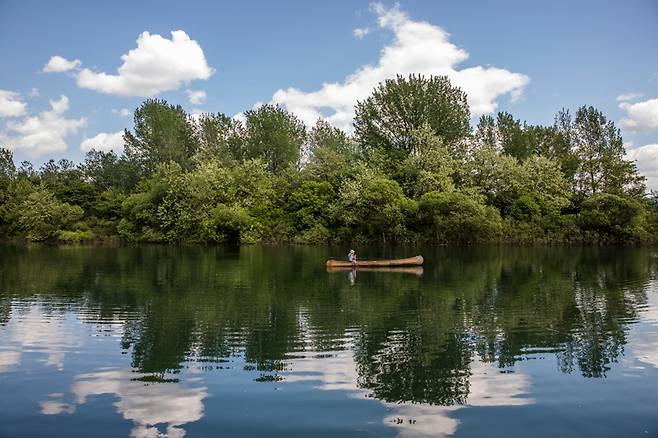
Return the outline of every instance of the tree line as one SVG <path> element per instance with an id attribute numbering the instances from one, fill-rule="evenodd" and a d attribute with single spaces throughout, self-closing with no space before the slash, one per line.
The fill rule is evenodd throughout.
<path id="1" fill-rule="evenodd" d="M 245 112 L 242 121 L 217 112 L 193 117 L 180 106 L 156 99 L 146 100 L 134 113 L 134 127 L 124 131 L 124 153 L 89 151 L 82 163 L 50 160 L 37 170 L 28 161 L 16 166 L 10 149 L 0 149 L 0 239 L 38 241 L 121 240 L 139 242 L 229 242 L 289 241 L 311 243 L 359 241 L 455 243 L 500 242 L 652 242 L 658 234 L 658 209 L 633 161 L 627 160 L 620 130 L 599 109 L 584 105 L 573 113 L 563 108 L 550 126 L 531 125 L 506 112 L 481 117 L 474 129 L 470 124 L 471 116 L 466 94 L 443 76 L 410 75 L 381 82 L 365 100 L 356 103 L 353 133 L 349 134 L 320 119 L 311 129 L 286 109 L 272 103 Z"/>

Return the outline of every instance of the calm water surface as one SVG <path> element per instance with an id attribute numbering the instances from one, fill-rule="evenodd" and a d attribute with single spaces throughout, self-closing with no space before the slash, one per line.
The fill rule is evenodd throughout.
<path id="1" fill-rule="evenodd" d="M 424 272 L 325 272 L 324 261 L 329 256 L 342 256 L 346 248 L 276 247 L 20 247 L 0 246 L 0 437 L 313 436 L 460 436 L 635 437 L 658 436 L 658 249 L 580 248 L 356 248 L 362 258 L 425 255 Z"/>

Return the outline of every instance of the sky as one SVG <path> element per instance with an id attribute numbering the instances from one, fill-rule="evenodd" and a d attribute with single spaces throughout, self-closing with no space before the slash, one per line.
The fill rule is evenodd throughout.
<path id="1" fill-rule="evenodd" d="M 529 123 L 551 124 L 558 110 L 593 104 L 621 128 L 629 156 L 648 179 L 649 188 L 658 189 L 658 0 L 604 1 L 409 1 L 372 3 L 367 1 L 339 0 L 330 2 L 282 1 L 200 2 L 135 1 L 0 0 L 0 146 L 14 150 L 15 161 L 30 160 L 37 166 L 52 158 L 67 158 L 79 163 L 90 148 L 121 151 L 121 131 L 132 126 L 132 112 L 146 98 L 157 97 L 182 106 L 192 114 L 218 111 L 235 117 L 263 103 L 279 103 L 311 125 L 320 115 L 336 126 L 350 131 L 355 101 L 365 99 L 379 82 L 399 74 L 445 75 L 467 92 L 475 125 L 478 116 L 504 110 Z"/>

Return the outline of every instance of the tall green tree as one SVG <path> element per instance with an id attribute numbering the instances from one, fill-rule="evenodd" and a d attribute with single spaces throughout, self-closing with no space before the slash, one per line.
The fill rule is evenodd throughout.
<path id="1" fill-rule="evenodd" d="M 93 184 L 97 189 L 104 190 L 117 190 L 123 192 L 131 191 L 137 184 L 140 176 L 138 167 L 135 162 L 128 160 L 125 156 L 119 157 L 112 151 L 107 152 L 94 150 L 93 149 L 86 154 L 84 162 L 79 167 L 85 179 Z"/>
<path id="2" fill-rule="evenodd" d="M 575 146 L 574 150 L 579 161 L 579 165 L 576 175 L 577 189 L 581 194 L 588 195 L 602 193 L 642 195 L 644 191 L 644 178 L 638 174 L 635 163 L 624 158 L 625 150 L 620 131 L 611 120 L 608 120 L 602 112 L 592 107 L 583 106 L 577 110 L 571 130 L 571 138 Z"/>
<path id="3" fill-rule="evenodd" d="M 321 118 L 309 132 L 307 156 L 302 171 L 302 177 L 316 181 L 331 183 L 333 187 L 337 187 L 353 173 L 354 164 L 359 158 L 354 141 L 343 131 L 332 126 Z"/>
<path id="4" fill-rule="evenodd" d="M 480 117 L 476 131 L 476 140 L 483 146 L 494 148 L 517 159 L 522 160 L 533 154 L 534 139 L 532 133 L 527 124 L 519 119 L 515 119 L 510 113 L 504 112 L 499 112 L 495 119 L 489 115 L 485 115 Z"/>
<path id="5" fill-rule="evenodd" d="M 0 148 L 0 178 L 7 179 L 14 178 L 16 175 L 16 168 L 13 159 L 13 153 L 10 149 Z"/>
<path id="6" fill-rule="evenodd" d="M 460 144 L 470 133 L 470 114 L 466 94 L 459 88 L 452 85 L 447 76 L 433 76 L 411 75 L 406 77 L 399 76 L 395 79 L 389 79 L 379 85 L 368 98 L 356 104 L 354 125 L 355 135 L 361 146 L 367 150 L 383 149 L 389 153 L 402 151 L 407 154 L 413 152 L 412 132 L 427 124 L 434 134 L 442 138 L 444 143 L 452 152 L 457 153 L 460 148 Z"/>
<path id="7" fill-rule="evenodd" d="M 243 158 L 244 128 L 240 121 L 221 113 L 202 114 L 193 125 L 196 138 L 199 145 L 198 157 L 200 160 L 219 159 L 225 162 L 232 160 L 240 160 Z"/>
<path id="8" fill-rule="evenodd" d="M 244 135 L 244 159 L 261 159 L 266 163 L 268 168 L 271 172 L 278 173 L 286 167 L 297 164 L 300 158 L 301 148 L 306 139 L 306 130 L 303 122 L 294 115 L 278 105 L 267 104 L 256 109 L 245 112 L 246 121 Z"/>
<path id="9" fill-rule="evenodd" d="M 198 149 L 198 142 L 194 134 L 193 126 L 187 114 L 180 105 L 172 105 L 163 100 L 155 99 L 148 99 L 134 112 L 134 131 L 124 130 L 125 153 L 128 158 L 140 164 L 144 171 L 148 174 L 153 173 L 158 165 L 172 161 L 177 162 L 183 169 L 190 169 L 192 165 L 192 158 Z"/>

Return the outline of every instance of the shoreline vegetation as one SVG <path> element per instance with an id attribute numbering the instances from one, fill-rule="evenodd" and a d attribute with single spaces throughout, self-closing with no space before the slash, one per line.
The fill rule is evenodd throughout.
<path id="1" fill-rule="evenodd" d="M 150 98 L 135 110 L 133 130 L 124 130 L 124 154 L 92 150 L 79 165 L 67 160 L 50 160 L 37 170 L 28 161 L 15 165 L 10 144 L 0 150 L 0 241 L 59 242 L 256 243 L 286 242 L 317 244 L 349 242 L 459 244 L 494 243 L 538 244 L 621 243 L 652 243 L 658 240 L 658 196 L 646 194 L 645 182 L 632 161 L 626 160 L 621 132 L 602 112 L 590 106 L 579 107 L 573 115 L 565 108 L 559 111 L 552 126 L 531 125 L 505 112 L 481 117 L 473 128 L 466 94 L 444 77 L 407 76 L 385 81 L 356 106 L 351 135 L 320 119 L 310 130 L 300 119 L 280 106 L 268 104 L 245 112 L 239 120 L 220 113 L 189 116 L 181 106 Z"/>

